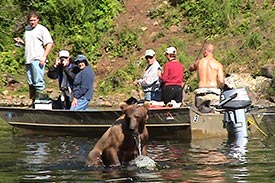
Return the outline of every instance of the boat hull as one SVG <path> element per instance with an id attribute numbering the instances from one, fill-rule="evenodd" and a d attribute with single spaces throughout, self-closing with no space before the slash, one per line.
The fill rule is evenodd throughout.
<path id="1" fill-rule="evenodd" d="M 59 110 L 44 110 L 16 108 L 2 108 L 0 110 L 0 116 L 8 123 L 17 129 L 25 133 L 30 134 L 57 135 L 91 136 L 96 137 L 100 137 L 114 122 L 118 118 L 122 115 L 121 109 L 107 110 L 93 110 L 81 111 Z M 189 108 L 161 108 L 159 109 L 150 109 L 149 114 L 149 119 L 146 124 L 151 138 L 190 138 L 190 123 Z"/>
<path id="2" fill-rule="evenodd" d="M 51 135 L 91 136 L 92 137 L 99 138 L 122 114 L 121 109 L 103 110 L 71 111 L 69 110 L 48 110 L 32 109 L 9 107 L 0 107 L 0 117 L 16 129 L 28 134 Z M 201 113 L 190 107 L 182 107 L 178 108 L 153 108 L 149 110 L 149 118 L 146 124 L 150 138 L 163 138 L 167 139 L 171 138 L 190 139 L 200 138 L 223 137 L 227 137 L 228 133 L 223 123 L 223 114 Z M 273 128 L 275 120 L 275 113 L 273 109 L 268 112 L 248 113 L 246 118 L 255 122 L 254 125 L 249 124 L 249 136 L 256 134 L 261 134 L 268 133 L 269 135 L 275 133 L 275 129 Z M 262 133 L 260 128 L 262 128 Z"/>

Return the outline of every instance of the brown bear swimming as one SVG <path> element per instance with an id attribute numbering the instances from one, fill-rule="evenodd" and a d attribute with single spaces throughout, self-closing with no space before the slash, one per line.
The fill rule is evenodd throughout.
<path id="1" fill-rule="evenodd" d="M 141 155 L 147 156 L 147 150 L 148 132 L 145 124 L 148 118 L 148 105 L 142 105 L 140 106 L 136 104 L 130 105 L 124 103 L 120 105 L 120 106 L 124 114 L 108 129 L 98 141 L 88 155 L 88 165 L 91 166 L 127 166 L 129 162 L 135 158 L 139 155 L 139 151 L 138 146 L 141 150 Z"/>

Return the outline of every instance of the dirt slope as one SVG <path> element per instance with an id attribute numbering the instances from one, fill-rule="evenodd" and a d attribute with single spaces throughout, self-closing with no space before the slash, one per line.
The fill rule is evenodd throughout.
<path id="1" fill-rule="evenodd" d="M 184 35 L 180 35 L 178 31 L 181 28 L 174 26 L 170 27 L 167 31 L 161 24 L 160 20 L 154 19 L 150 19 L 147 15 L 150 9 L 158 7 L 164 5 L 162 1 L 146 0 L 124 0 L 125 9 L 126 9 L 125 13 L 120 14 L 116 21 L 117 31 L 124 27 L 128 27 L 129 29 L 134 30 L 140 29 L 144 32 L 143 36 L 140 40 L 142 48 L 137 54 L 141 57 L 144 53 L 146 49 L 151 48 L 156 49 L 161 44 L 166 42 L 173 36 L 182 39 Z M 110 60 L 107 55 L 101 58 L 98 63 L 96 71 L 97 81 L 98 81 L 107 76 L 112 72 L 124 66 L 126 62 L 125 58 L 117 58 L 114 60 Z M 190 46 L 190 52 L 194 52 L 200 48 L 200 45 Z M 161 32 L 165 35 L 164 36 L 155 40 L 154 41 L 154 37 Z"/>

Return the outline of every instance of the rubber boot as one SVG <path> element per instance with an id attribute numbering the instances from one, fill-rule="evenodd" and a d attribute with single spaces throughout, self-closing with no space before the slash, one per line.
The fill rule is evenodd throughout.
<path id="1" fill-rule="evenodd" d="M 36 89 L 33 85 L 29 85 L 29 98 L 33 100 L 32 101 L 31 107 L 34 108 L 35 108 L 34 103 L 35 101 Z"/>
<path id="2" fill-rule="evenodd" d="M 29 85 L 29 97 L 30 99 L 34 99 L 35 98 L 36 90 L 34 86 L 33 85 Z"/>

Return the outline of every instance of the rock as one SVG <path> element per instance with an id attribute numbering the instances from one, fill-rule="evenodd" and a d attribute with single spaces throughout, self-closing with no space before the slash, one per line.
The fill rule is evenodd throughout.
<path id="1" fill-rule="evenodd" d="M 238 74 L 234 73 L 229 76 L 225 78 L 225 83 L 231 88 L 242 88 L 244 87 L 249 89 L 252 102 L 252 105 L 269 106 L 273 104 L 267 100 L 265 95 L 266 95 L 268 87 L 270 87 L 272 82 L 272 79 L 261 76 L 254 78 L 248 73 L 242 73 Z"/>
<path id="2" fill-rule="evenodd" d="M 275 103 L 269 101 L 264 99 L 259 99 L 255 101 L 251 104 L 254 106 L 267 107 L 275 107 Z"/>
<path id="3" fill-rule="evenodd" d="M 270 99 L 271 102 L 275 103 L 275 96 L 271 96 Z"/>
<path id="4" fill-rule="evenodd" d="M 275 64 L 268 64 L 264 65 L 261 69 L 261 73 L 263 77 L 264 76 L 268 78 L 273 78 L 275 71 Z"/>
<path id="5" fill-rule="evenodd" d="M 157 22 L 156 20 L 153 24 L 154 26 L 158 26 L 159 24 L 158 20 Z"/>
<path id="6" fill-rule="evenodd" d="M 9 91 L 7 90 L 5 90 L 1 93 L 5 96 L 7 96 L 9 93 Z"/>
<path id="7" fill-rule="evenodd" d="M 179 30 L 178 26 L 173 25 L 169 28 L 170 32 L 175 33 L 179 31 Z"/>
<path id="8" fill-rule="evenodd" d="M 272 79 L 267 78 L 262 76 L 259 76 L 254 79 L 249 73 L 244 73 L 238 74 L 232 73 L 234 74 L 230 74 L 230 76 L 225 78 L 225 83 L 231 88 L 241 88 L 245 87 L 252 91 L 254 91 L 258 93 L 262 93 L 266 92 L 267 87 L 268 87 L 271 85 Z"/>
<path id="9" fill-rule="evenodd" d="M 140 29 L 143 31 L 145 31 L 149 28 L 147 27 L 142 27 Z"/>
<path id="10" fill-rule="evenodd" d="M 5 74 L 1 77 L 3 77 L 3 80 L 6 86 L 10 86 L 16 83 L 20 83 L 18 81 L 13 78 L 13 77 L 8 74 Z"/>
<path id="11" fill-rule="evenodd" d="M 259 76 L 255 78 L 255 85 L 254 87 L 256 92 L 261 93 L 265 93 L 267 92 L 267 88 L 271 86 L 272 79 L 261 76 Z"/>

